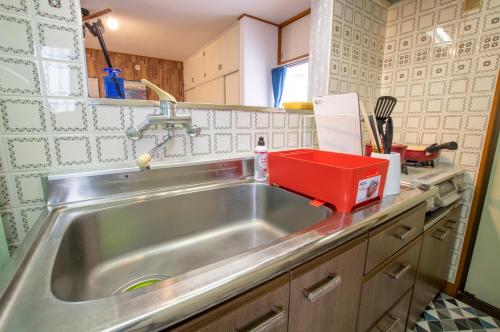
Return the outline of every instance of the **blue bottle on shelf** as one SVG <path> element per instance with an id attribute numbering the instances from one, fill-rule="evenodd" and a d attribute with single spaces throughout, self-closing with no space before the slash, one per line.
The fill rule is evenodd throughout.
<path id="1" fill-rule="evenodd" d="M 108 74 L 104 78 L 104 82 L 105 98 L 125 99 L 125 95 L 124 82 L 123 78 L 117 76 L 123 71 L 116 68 L 104 68 L 104 71 Z"/>

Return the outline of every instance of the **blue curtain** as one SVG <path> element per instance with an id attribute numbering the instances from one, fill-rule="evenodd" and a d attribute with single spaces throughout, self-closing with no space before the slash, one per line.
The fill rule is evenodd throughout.
<path id="1" fill-rule="evenodd" d="M 282 67 L 273 68 L 271 72 L 272 72 L 272 83 L 274 99 L 274 107 L 279 107 L 281 100 L 284 88 L 284 84 L 286 75 L 287 68 L 284 66 L 280 66 Z"/>

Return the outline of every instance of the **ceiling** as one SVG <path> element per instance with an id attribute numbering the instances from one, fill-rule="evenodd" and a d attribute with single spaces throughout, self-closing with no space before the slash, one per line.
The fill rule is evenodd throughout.
<path id="1" fill-rule="evenodd" d="M 104 36 L 109 51 L 119 52 L 181 61 L 185 59 L 201 47 L 218 35 L 234 22 L 243 13 L 259 17 L 277 24 L 281 23 L 310 7 L 310 0 L 181 0 L 81 0 L 82 7 L 88 9 L 91 13 L 108 8 L 112 9 L 111 15 L 119 21 L 119 28 L 115 31 L 106 29 Z M 90 48 L 99 48 L 98 40 L 87 33 L 85 45 Z M 107 19 L 103 17 L 104 24 Z"/>

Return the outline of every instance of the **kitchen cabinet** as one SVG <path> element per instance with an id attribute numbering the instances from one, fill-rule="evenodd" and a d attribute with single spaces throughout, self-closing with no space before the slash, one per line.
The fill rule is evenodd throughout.
<path id="1" fill-rule="evenodd" d="M 204 59 L 202 51 L 198 51 L 190 57 L 184 61 L 183 66 L 183 72 L 184 86 L 185 90 L 190 89 L 195 86 L 202 83 L 204 80 L 203 75 L 204 77 Z"/>
<path id="2" fill-rule="evenodd" d="M 385 331 L 398 332 L 404 332 L 405 330 L 409 307 L 411 299 L 412 292 L 408 291 L 389 311 L 387 314 L 383 316 L 380 320 L 376 322 L 374 326 L 370 331 L 377 332 Z"/>
<path id="3" fill-rule="evenodd" d="M 237 105 L 246 103 L 257 106 L 271 106 L 272 98 L 272 91 L 270 75 L 271 69 L 277 65 L 276 53 L 278 42 L 277 38 L 278 34 L 276 26 L 245 16 L 231 26 L 218 37 L 203 47 L 183 62 L 185 95 L 190 97 L 194 94 L 198 97 L 204 93 L 187 92 L 191 89 L 220 78 L 224 78 L 232 84 L 223 86 L 218 94 L 229 95 L 220 104 L 232 104 Z M 210 100 L 196 99 L 196 102 L 214 103 Z M 185 98 L 189 102 L 193 102 L 193 99 Z M 236 71 L 238 75 L 232 76 Z"/>
<path id="4" fill-rule="evenodd" d="M 219 77 L 222 75 L 222 38 L 219 38 L 214 41 L 206 46 L 203 50 L 204 62 L 204 74 L 203 81 L 209 81 Z"/>
<path id="5" fill-rule="evenodd" d="M 239 51 L 240 47 L 239 42 L 239 31 L 237 23 L 230 28 L 218 38 L 211 42 L 184 61 L 184 74 L 185 90 L 187 90 L 228 74 L 235 72 L 239 69 Z"/>
<path id="6" fill-rule="evenodd" d="M 289 275 L 285 274 L 241 295 L 233 300 L 228 301 L 188 321 L 165 331 L 181 332 L 190 331 L 224 332 L 231 331 L 268 331 L 283 332 L 288 330 L 289 285 Z"/>
<path id="7" fill-rule="evenodd" d="M 225 104 L 230 105 L 236 105 L 240 104 L 240 84 L 239 73 L 240 72 L 236 71 L 224 77 L 225 82 Z"/>
<path id="8" fill-rule="evenodd" d="M 226 31 L 221 37 L 221 44 L 222 50 L 221 65 L 222 75 L 227 75 L 236 71 L 239 69 L 240 59 L 240 47 L 239 32 L 239 28 L 238 24 L 235 24 Z"/>
<path id="9" fill-rule="evenodd" d="M 408 305 L 403 318 L 400 304 L 398 305 L 404 295 L 413 291 L 422 244 L 422 232 L 425 220 L 426 204 L 422 203 L 372 230 L 368 234 L 368 250 L 358 320 L 357 331 L 366 331 L 376 328 L 379 324 L 394 329 L 406 326 L 408 310 Z M 390 314 L 392 308 L 397 308 L 398 314 L 394 313 Z"/>
<path id="10" fill-rule="evenodd" d="M 366 240 L 362 239 L 336 249 L 291 271 L 290 302 L 290 316 L 289 331 L 355 331 L 357 315 L 361 290 L 367 243 Z"/>
<path id="11" fill-rule="evenodd" d="M 421 313 L 439 291 L 444 288 L 448 275 L 448 267 L 450 266 L 455 238 L 455 228 L 458 224 L 447 216 L 444 217 L 424 233 L 422 250 L 419 265 L 408 322 L 408 327 L 413 328 Z"/>
<path id="12" fill-rule="evenodd" d="M 366 274 L 387 259 L 396 252 L 411 242 L 415 238 L 422 233 L 424 225 L 426 205 L 420 205 L 415 208 L 410 210 L 395 218 L 389 222 L 369 232 L 369 243 L 366 266 Z"/>
<path id="13" fill-rule="evenodd" d="M 186 102 L 201 103 L 225 104 L 225 93 L 224 86 L 225 82 L 223 77 L 207 82 L 192 88 L 186 91 Z"/>
<path id="14" fill-rule="evenodd" d="M 385 262 L 372 273 L 366 276 L 362 292 L 358 324 L 358 331 L 367 331 L 378 320 L 407 292 L 413 290 L 422 241 L 420 236 L 395 256 Z M 406 316 L 403 323 L 406 327 Z"/>

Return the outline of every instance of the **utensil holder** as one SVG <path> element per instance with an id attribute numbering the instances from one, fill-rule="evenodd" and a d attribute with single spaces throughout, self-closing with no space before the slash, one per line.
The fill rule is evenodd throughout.
<path id="1" fill-rule="evenodd" d="M 392 152 L 389 154 L 385 154 L 372 152 L 371 157 L 375 158 L 384 159 L 389 161 L 389 165 L 385 184 L 383 196 L 388 196 L 395 195 L 400 193 L 400 188 L 401 166 L 401 156 L 399 152 Z"/>

